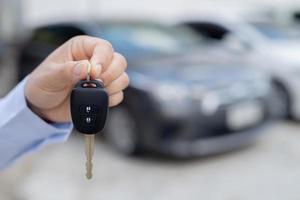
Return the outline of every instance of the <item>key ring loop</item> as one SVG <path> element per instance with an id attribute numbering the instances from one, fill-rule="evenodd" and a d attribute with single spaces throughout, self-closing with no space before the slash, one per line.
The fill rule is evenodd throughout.
<path id="1" fill-rule="evenodd" d="M 87 82 L 90 82 L 91 80 L 91 65 L 89 62 L 87 65 L 87 74 L 86 78 Z"/>

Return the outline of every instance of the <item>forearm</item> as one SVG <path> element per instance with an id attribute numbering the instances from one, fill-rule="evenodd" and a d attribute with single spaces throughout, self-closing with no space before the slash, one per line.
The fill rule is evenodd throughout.
<path id="1" fill-rule="evenodd" d="M 0 168 L 3 168 L 28 152 L 34 151 L 42 147 L 47 144 L 65 141 L 68 137 L 72 129 L 72 125 L 70 123 L 64 124 L 50 124 L 46 122 L 28 108 L 24 95 L 24 84 L 26 80 L 24 80 L 4 98 L 0 100 Z"/>

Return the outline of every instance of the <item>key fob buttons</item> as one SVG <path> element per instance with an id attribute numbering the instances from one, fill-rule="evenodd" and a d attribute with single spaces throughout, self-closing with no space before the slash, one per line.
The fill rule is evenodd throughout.
<path id="1" fill-rule="evenodd" d="M 99 132 L 103 129 L 105 124 L 108 111 L 108 94 L 105 90 L 101 82 L 94 80 L 89 81 L 83 80 L 78 82 L 71 92 L 71 100 L 70 98 L 72 120 L 75 128 L 80 132 L 87 134 L 95 134 Z"/>

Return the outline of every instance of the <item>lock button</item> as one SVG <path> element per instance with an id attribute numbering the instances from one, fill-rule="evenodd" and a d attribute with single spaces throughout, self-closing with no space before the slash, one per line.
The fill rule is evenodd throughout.
<path id="1" fill-rule="evenodd" d="M 97 106 L 91 105 L 81 105 L 80 108 L 80 113 L 85 114 L 98 114 L 99 112 L 99 108 Z"/>
<path id="2" fill-rule="evenodd" d="M 96 120 L 96 117 L 94 116 L 81 116 L 81 122 L 82 124 L 90 126 L 95 124 Z"/>

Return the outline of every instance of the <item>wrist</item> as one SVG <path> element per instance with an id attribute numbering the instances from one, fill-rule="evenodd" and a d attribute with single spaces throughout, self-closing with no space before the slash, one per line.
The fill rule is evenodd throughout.
<path id="1" fill-rule="evenodd" d="M 26 99 L 26 102 L 29 109 L 43 120 L 48 123 L 54 123 L 54 121 L 53 121 L 47 117 L 45 113 L 43 112 L 38 108 L 28 101 L 28 99 Z"/>

